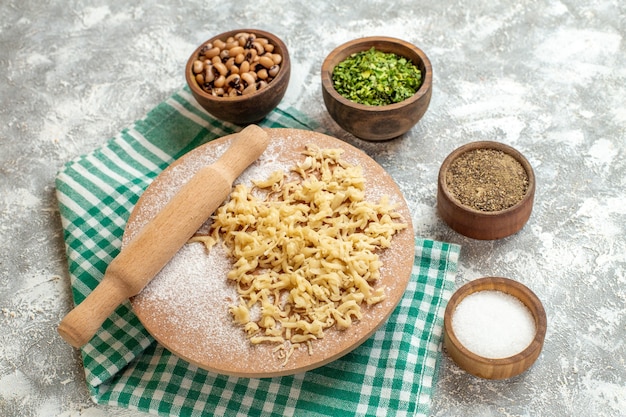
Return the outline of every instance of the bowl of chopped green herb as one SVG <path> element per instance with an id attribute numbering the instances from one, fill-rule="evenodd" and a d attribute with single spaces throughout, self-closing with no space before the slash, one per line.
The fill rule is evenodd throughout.
<path id="1" fill-rule="evenodd" d="M 365 37 L 348 42 L 334 49 L 323 62 L 321 71 L 323 99 L 328 112 L 338 125 L 355 136 L 362 139 L 375 141 L 393 139 L 407 132 L 423 117 L 429 105 L 432 91 L 432 67 L 429 59 L 421 49 L 405 41 L 389 37 Z"/>

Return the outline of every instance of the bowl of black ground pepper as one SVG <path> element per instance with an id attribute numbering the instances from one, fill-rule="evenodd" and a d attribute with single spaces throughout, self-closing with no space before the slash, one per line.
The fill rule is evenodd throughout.
<path id="1" fill-rule="evenodd" d="M 468 237 L 483 240 L 492 240 L 507 237 L 521 230 L 530 218 L 532 210 L 536 184 L 533 170 L 527 159 L 518 151 L 510 146 L 495 141 L 478 141 L 461 146 L 452 152 L 442 163 L 438 178 L 437 207 L 440 217 L 454 230 Z"/>

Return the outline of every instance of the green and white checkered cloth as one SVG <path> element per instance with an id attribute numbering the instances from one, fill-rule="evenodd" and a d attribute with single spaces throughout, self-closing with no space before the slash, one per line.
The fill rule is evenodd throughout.
<path id="1" fill-rule="evenodd" d="M 388 321 L 363 344 L 347 355 L 323 367 L 293 376 L 263 379 L 238 378 L 208 372 L 188 363 L 169 352 L 148 334 L 132 311 L 129 303 L 122 304 L 104 324 L 96 336 L 81 349 L 88 387 L 94 402 L 141 410 L 163 416 L 284 416 L 400 415 L 427 416 L 435 382 L 442 335 L 443 312 L 452 290 L 460 249 L 457 245 L 416 238 L 415 263 L 406 293 Z M 200 108 L 186 88 L 182 88 L 140 120 L 111 139 L 102 148 L 68 162 L 59 173 L 56 182 L 74 300 L 78 304 L 97 286 L 109 264 L 119 251 L 126 221 L 141 193 L 160 172 L 179 157 L 205 142 L 238 131 L 239 127 L 214 119 Z M 314 128 L 298 111 L 278 108 L 259 124 L 266 127 Z"/>

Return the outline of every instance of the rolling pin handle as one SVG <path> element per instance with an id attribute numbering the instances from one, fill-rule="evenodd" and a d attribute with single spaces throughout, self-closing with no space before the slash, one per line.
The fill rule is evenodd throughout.
<path id="1" fill-rule="evenodd" d="M 128 298 L 126 293 L 122 291 L 123 287 L 111 279 L 103 279 L 87 297 L 87 298 L 67 314 L 58 327 L 58 332 L 68 343 L 74 347 L 79 348 L 87 343 L 95 334 L 104 321 L 111 315 L 116 308 Z"/>

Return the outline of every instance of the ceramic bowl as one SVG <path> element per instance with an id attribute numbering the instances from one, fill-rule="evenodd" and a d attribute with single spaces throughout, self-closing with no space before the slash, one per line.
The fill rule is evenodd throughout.
<path id="1" fill-rule="evenodd" d="M 429 105 L 432 92 L 432 66 L 427 56 L 421 49 L 403 40 L 387 37 L 366 37 L 348 42 L 334 49 L 324 60 L 321 70 L 322 92 L 325 105 L 332 118 L 345 130 L 362 139 L 375 141 L 392 139 L 405 133 L 419 121 L 425 113 Z M 408 58 L 419 68 L 422 74 L 422 84 L 416 93 L 411 97 L 401 102 L 382 106 L 373 106 L 356 103 L 340 95 L 333 86 L 332 75 L 335 66 L 354 53 L 368 50 L 373 47 L 383 52 L 391 53 Z"/>
<path id="2" fill-rule="evenodd" d="M 483 240 L 493 240 L 509 236 L 521 230 L 528 220 L 532 212 L 535 190 L 535 178 L 533 170 L 527 159 L 515 149 L 502 143 L 490 141 L 479 141 L 464 145 L 456 149 L 445 159 L 440 168 L 438 179 L 437 208 L 440 216 L 452 229 L 468 237 Z M 520 163 L 526 172 L 528 179 L 526 192 L 520 201 L 516 204 L 503 210 L 491 211 L 482 211 L 461 203 L 450 190 L 446 181 L 446 177 L 452 163 L 460 156 L 466 152 L 477 149 L 492 149 L 502 151 L 511 156 Z"/>
<path id="3" fill-rule="evenodd" d="M 536 295 L 526 286 L 514 280 L 500 277 L 486 277 L 471 281 L 460 288 L 453 294 L 446 307 L 444 318 L 444 346 L 449 356 L 463 369 L 473 375 L 487 379 L 507 379 L 520 374 L 530 368 L 536 361 L 543 347 L 547 326 L 547 319 L 543 305 Z M 504 358 L 493 359 L 481 356 L 469 350 L 459 341 L 452 325 L 452 318 L 455 311 L 463 299 L 471 294 L 486 290 L 492 290 L 501 291 L 517 298 L 528 308 L 534 320 L 536 330 L 534 338 L 526 348 L 517 354 Z"/>
<path id="4" fill-rule="evenodd" d="M 272 33 L 257 29 L 237 29 L 217 35 L 201 44 L 191 55 L 186 64 L 185 73 L 186 80 L 192 94 L 198 103 L 209 113 L 219 119 L 241 125 L 253 123 L 260 121 L 276 107 L 282 99 L 287 89 L 290 77 L 291 64 L 287 47 L 282 40 Z M 232 97 L 225 97 L 215 96 L 202 89 L 196 80 L 193 70 L 194 63 L 204 45 L 220 40 L 225 41 L 230 37 L 242 32 L 253 33 L 258 38 L 266 38 L 274 47 L 273 53 L 280 54 L 282 58 L 278 75 L 270 81 L 266 87 L 249 94 Z"/>

